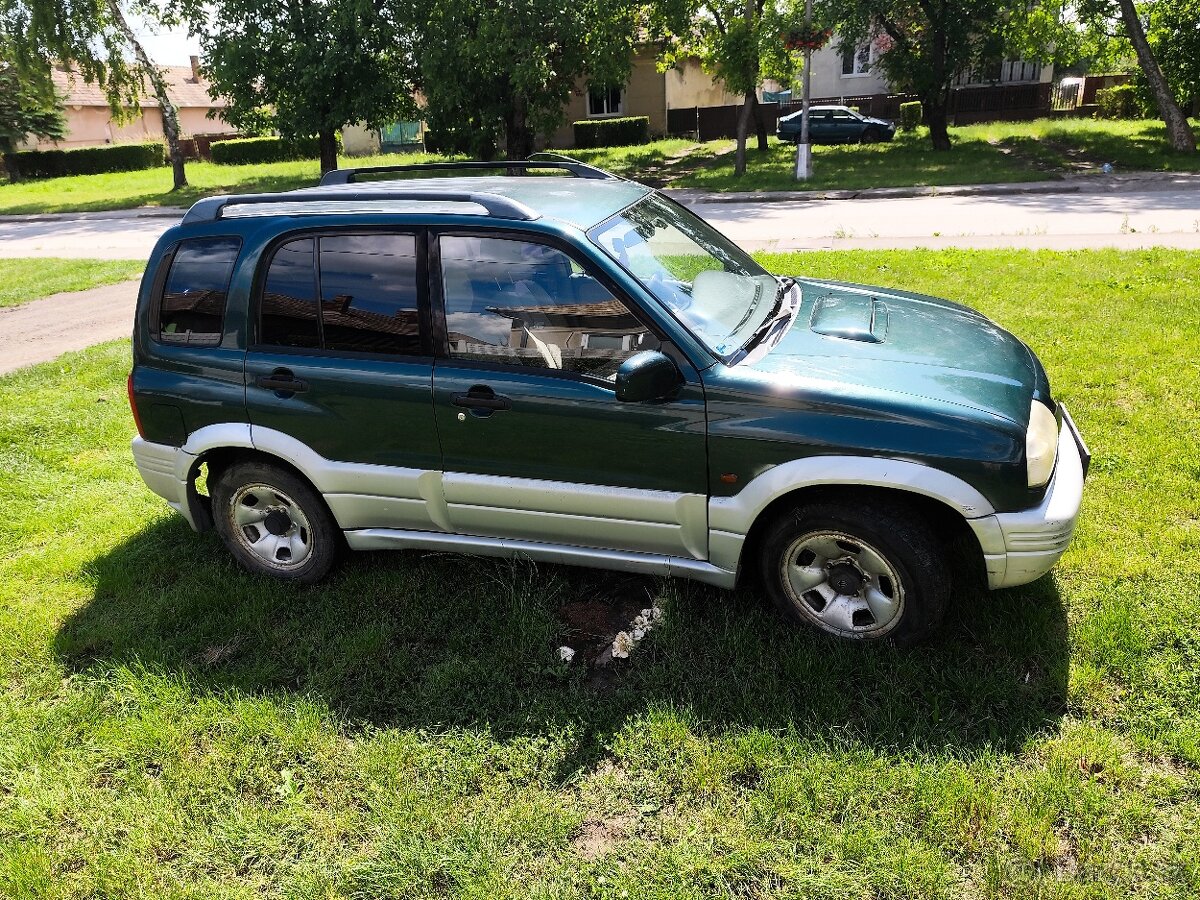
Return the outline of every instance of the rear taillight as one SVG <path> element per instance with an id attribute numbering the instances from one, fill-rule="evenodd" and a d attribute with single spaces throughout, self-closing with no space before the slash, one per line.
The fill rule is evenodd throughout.
<path id="1" fill-rule="evenodd" d="M 135 398 L 133 384 L 133 375 L 131 371 L 127 379 L 127 392 L 128 400 L 136 428 L 140 437 L 144 438 L 144 434 Z"/>

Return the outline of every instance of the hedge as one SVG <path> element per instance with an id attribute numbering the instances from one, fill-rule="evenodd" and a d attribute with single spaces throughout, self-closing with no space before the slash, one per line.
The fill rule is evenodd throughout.
<path id="1" fill-rule="evenodd" d="M 582 149 L 599 147 L 622 146 L 646 143 L 649 139 L 649 117 L 640 116 L 577 121 L 573 123 L 575 147 Z"/>
<path id="2" fill-rule="evenodd" d="M 1133 119 L 1140 118 L 1143 113 L 1142 106 L 1135 84 L 1122 84 L 1111 87 L 1101 89 L 1096 92 L 1096 99 L 1098 107 L 1097 113 L 1098 117 L 1108 119 Z"/>
<path id="3" fill-rule="evenodd" d="M 152 142 L 120 144 L 62 150 L 18 151 L 7 156 L 22 177 L 53 177 L 139 170 L 166 165 L 165 146 L 160 142 Z"/>
<path id="4" fill-rule="evenodd" d="M 318 137 L 292 139 L 268 136 L 249 138 L 225 140 L 213 143 L 211 147 L 212 159 L 214 163 L 227 164 L 246 164 L 315 159 L 319 158 L 320 154 Z M 342 153 L 342 142 L 340 132 L 337 136 L 337 145 L 338 153 Z"/>
<path id="5" fill-rule="evenodd" d="M 921 123 L 923 115 L 922 104 L 918 101 L 901 103 L 899 108 L 900 118 L 899 126 L 903 130 L 915 130 Z"/>

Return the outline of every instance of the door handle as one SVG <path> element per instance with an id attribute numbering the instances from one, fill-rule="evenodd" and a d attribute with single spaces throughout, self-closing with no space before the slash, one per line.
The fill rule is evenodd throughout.
<path id="1" fill-rule="evenodd" d="M 497 410 L 506 410 L 511 409 L 512 405 L 511 399 L 505 396 L 496 394 L 492 388 L 482 385 L 474 385 L 467 393 L 455 393 L 451 395 L 452 404 L 458 407 L 471 409 L 474 415 L 481 416 L 486 416 Z"/>
<path id="2" fill-rule="evenodd" d="M 258 387 L 276 392 L 278 394 L 292 394 L 306 391 L 308 387 L 307 382 L 296 378 L 290 370 L 285 368 L 277 368 L 271 374 L 258 377 L 255 382 Z"/>

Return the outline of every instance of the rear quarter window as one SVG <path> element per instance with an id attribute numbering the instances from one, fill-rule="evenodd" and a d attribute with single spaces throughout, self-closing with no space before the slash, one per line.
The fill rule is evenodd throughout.
<path id="1" fill-rule="evenodd" d="M 231 274 L 241 246 L 240 239 L 229 237 L 187 239 L 178 245 L 172 258 L 162 294 L 158 299 L 153 320 L 154 337 L 161 342 L 200 345 L 214 345 L 220 342 Z"/>

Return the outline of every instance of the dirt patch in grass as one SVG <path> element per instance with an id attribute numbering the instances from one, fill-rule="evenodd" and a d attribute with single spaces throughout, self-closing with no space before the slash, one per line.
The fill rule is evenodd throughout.
<path id="1" fill-rule="evenodd" d="M 591 820 L 582 824 L 570 841 L 571 848 L 586 860 L 593 861 L 603 856 L 628 834 L 636 820 L 632 814 L 621 814 L 601 820 Z"/>

